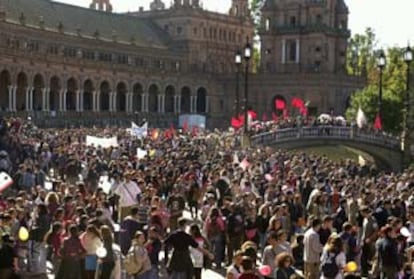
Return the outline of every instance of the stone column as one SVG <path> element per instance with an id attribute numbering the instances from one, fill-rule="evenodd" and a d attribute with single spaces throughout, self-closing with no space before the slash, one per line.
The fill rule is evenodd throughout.
<path id="1" fill-rule="evenodd" d="M 46 92 L 45 103 L 46 107 L 46 111 L 50 111 L 50 93 L 51 89 L 49 88 L 47 88 Z"/>
<path id="2" fill-rule="evenodd" d="M 190 98 L 190 113 L 194 113 L 194 96 L 191 95 Z"/>
<path id="3" fill-rule="evenodd" d="M 181 113 L 181 95 L 178 95 L 177 98 L 177 113 Z"/>
<path id="4" fill-rule="evenodd" d="M 17 98 L 16 99 L 17 91 L 17 86 L 14 86 L 13 91 L 13 111 L 16 112 L 17 110 L 16 100 Z"/>
<path id="5" fill-rule="evenodd" d="M 101 98 L 101 94 L 100 90 L 98 91 L 96 91 L 96 112 L 99 112 L 100 110 L 100 109 L 101 101 L 100 103 Z"/>
<path id="6" fill-rule="evenodd" d="M 161 113 L 162 113 L 162 95 L 158 94 L 157 97 L 158 107 L 158 111 L 156 112 Z"/>
<path id="7" fill-rule="evenodd" d="M 117 92 L 112 92 L 112 112 L 117 112 Z"/>
<path id="8" fill-rule="evenodd" d="M 193 107 L 194 111 L 192 112 L 197 113 L 198 113 L 197 108 L 197 96 L 196 94 L 193 98 Z"/>
<path id="9" fill-rule="evenodd" d="M 296 62 L 295 60 L 296 64 L 298 64 L 300 63 L 300 40 L 298 39 L 296 39 Z"/>
<path id="10" fill-rule="evenodd" d="M 177 95 L 174 95 L 174 107 L 173 105 L 174 109 L 173 112 L 176 113 L 177 113 L 178 109 L 177 108 Z"/>
<path id="11" fill-rule="evenodd" d="M 66 112 L 67 108 L 67 90 L 66 88 L 63 92 L 62 103 L 62 111 Z"/>
<path id="12" fill-rule="evenodd" d="M 42 111 L 45 111 L 43 112 L 47 111 L 47 94 L 48 88 L 43 88 L 42 91 Z"/>
<path id="13" fill-rule="evenodd" d="M 125 109 L 126 113 L 130 113 L 130 93 L 128 93 L 130 92 L 126 93 L 125 104 Z"/>
<path id="14" fill-rule="evenodd" d="M 82 112 L 84 111 L 84 90 L 82 90 L 78 93 L 80 93 L 79 96 L 79 111 Z"/>
<path id="15" fill-rule="evenodd" d="M 80 110 L 80 90 L 77 90 L 76 93 L 76 107 L 75 105 L 76 112 L 79 112 Z"/>
<path id="16" fill-rule="evenodd" d="M 25 105 L 26 111 L 30 111 L 30 87 L 28 87 L 26 88 L 25 99 Z"/>
<path id="17" fill-rule="evenodd" d="M 209 101 L 209 96 L 206 96 L 206 100 L 205 113 L 209 113 L 209 103 L 210 99 Z"/>
<path id="18" fill-rule="evenodd" d="M 146 96 L 145 100 L 146 98 L 146 111 L 148 114 L 149 110 L 149 93 L 147 93 Z"/>
<path id="19" fill-rule="evenodd" d="M 133 109 L 134 110 L 133 104 L 135 103 L 133 103 L 134 99 L 133 100 L 134 94 L 135 93 L 131 92 L 129 94 L 129 109 L 130 113 L 134 113 Z M 140 108 L 137 108 L 137 110 L 140 110 Z"/>
<path id="20" fill-rule="evenodd" d="M 282 55 L 281 60 L 282 64 L 285 64 L 286 62 L 286 41 L 284 38 L 282 41 Z"/>
<path id="21" fill-rule="evenodd" d="M 146 109 L 145 102 L 146 104 L 145 98 L 145 94 L 143 93 L 141 93 L 141 112 L 145 112 L 145 107 Z"/>
<path id="22" fill-rule="evenodd" d="M 33 111 L 33 101 L 34 87 L 31 87 L 29 91 L 29 99 L 30 109 L 28 110 Z"/>
<path id="23" fill-rule="evenodd" d="M 92 94 L 92 111 L 94 112 L 96 111 L 97 103 L 97 95 L 96 91 L 93 91 Z"/>
<path id="24" fill-rule="evenodd" d="M 14 87 L 10 85 L 8 87 L 9 102 L 8 107 L 9 111 L 13 111 L 13 97 Z"/>

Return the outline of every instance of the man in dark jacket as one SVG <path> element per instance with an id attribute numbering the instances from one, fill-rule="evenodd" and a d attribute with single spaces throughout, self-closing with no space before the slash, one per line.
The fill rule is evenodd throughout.
<path id="1" fill-rule="evenodd" d="M 381 271 L 381 278 L 388 279 L 392 279 L 397 278 L 398 273 L 401 268 L 401 261 L 396 240 L 396 234 L 391 226 L 387 226 L 382 229 L 385 236 L 378 244 L 377 246 L 379 258 L 379 267 Z"/>

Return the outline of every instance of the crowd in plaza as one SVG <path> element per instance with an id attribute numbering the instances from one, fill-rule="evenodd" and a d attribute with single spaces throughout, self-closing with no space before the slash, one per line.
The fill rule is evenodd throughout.
<path id="1" fill-rule="evenodd" d="M 139 279 L 200 279 L 202 269 L 209 268 L 223 274 L 228 279 L 354 278 L 359 276 L 374 278 L 410 278 L 414 237 L 414 171 L 410 169 L 398 174 L 380 171 L 373 165 L 361 165 L 349 160 L 335 162 L 317 155 L 277 150 L 267 147 L 242 148 L 234 131 L 164 130 L 155 129 L 147 136 L 139 138 L 127 129 L 118 127 L 63 129 L 40 129 L 29 121 L 11 117 L 0 124 L 0 177 L 6 172 L 13 180 L 13 184 L 3 191 L 0 198 L 0 279 L 18 278 L 19 274 L 46 274 L 49 261 L 56 279 L 119 279 L 124 277 Z M 106 148 L 87 143 L 87 135 L 99 138 L 116 138 L 116 144 Z"/>

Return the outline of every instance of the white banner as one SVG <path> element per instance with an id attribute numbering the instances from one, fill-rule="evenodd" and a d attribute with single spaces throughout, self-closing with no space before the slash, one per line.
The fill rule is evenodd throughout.
<path id="1" fill-rule="evenodd" d="M 119 146 L 118 145 L 117 137 L 107 138 L 102 138 L 91 136 L 87 136 L 86 139 L 86 145 L 88 146 L 92 146 L 97 147 L 99 146 L 103 148 L 115 147 Z"/>
<path id="2" fill-rule="evenodd" d="M 137 158 L 140 159 L 146 158 L 144 157 L 148 155 L 148 151 L 144 150 L 140 148 L 137 148 Z"/>

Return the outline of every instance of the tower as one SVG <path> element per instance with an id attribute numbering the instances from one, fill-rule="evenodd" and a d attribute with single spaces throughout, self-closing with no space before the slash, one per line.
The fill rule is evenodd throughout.
<path id="1" fill-rule="evenodd" d="M 263 71 L 288 73 L 293 72 L 326 72 L 330 73 L 341 72 L 345 70 L 347 43 L 350 33 L 348 29 L 348 8 L 343 0 L 315 0 L 311 1 L 305 0 L 289 0 L 285 1 L 267 0 L 262 9 L 261 27 L 259 33 L 261 37 L 262 61 L 261 67 Z"/>
<path id="2" fill-rule="evenodd" d="M 161 10 L 165 9 L 165 4 L 160 0 L 154 0 L 150 5 L 150 10 L 152 11 L 157 10 Z"/>
<path id="3" fill-rule="evenodd" d="M 113 8 L 110 2 L 110 0 L 92 0 L 92 4 L 91 2 L 90 7 L 92 9 L 94 9 L 99 11 L 112 12 Z"/>
<path id="4" fill-rule="evenodd" d="M 232 0 L 232 4 L 229 13 L 231 16 L 240 17 L 246 17 L 250 16 L 249 5 L 248 0 Z"/>

